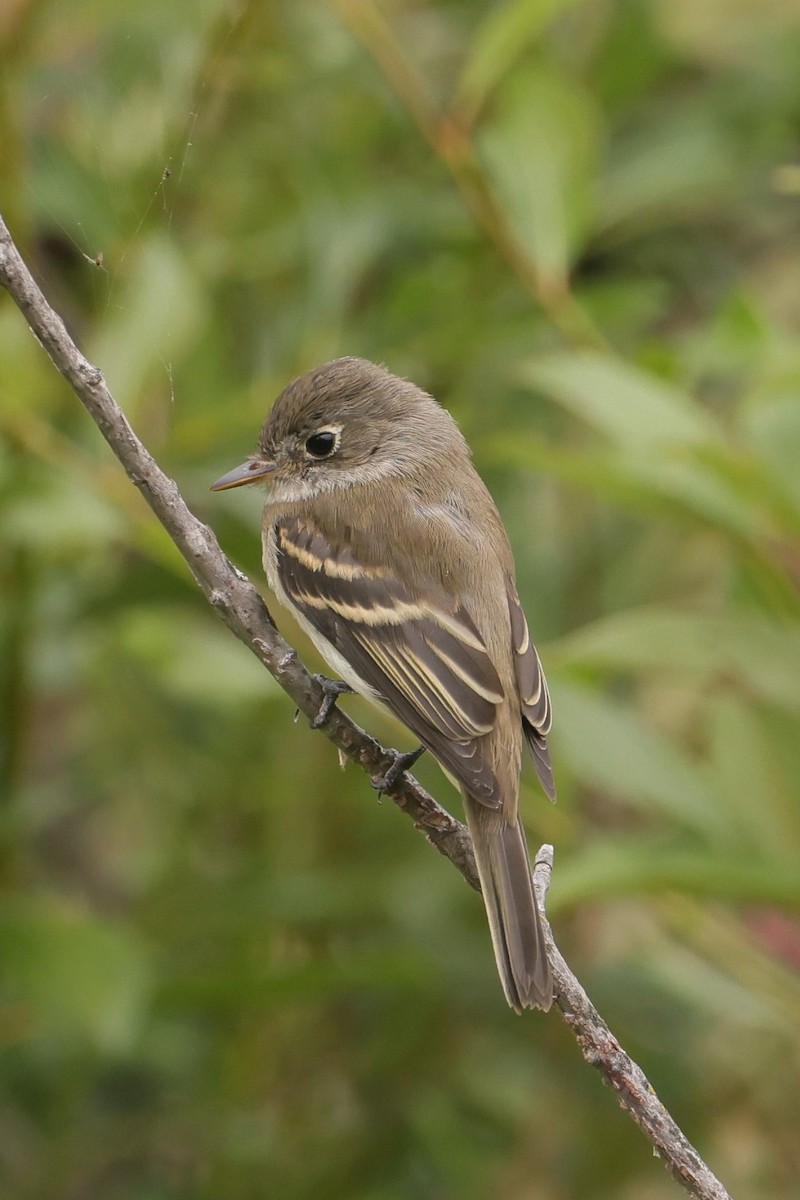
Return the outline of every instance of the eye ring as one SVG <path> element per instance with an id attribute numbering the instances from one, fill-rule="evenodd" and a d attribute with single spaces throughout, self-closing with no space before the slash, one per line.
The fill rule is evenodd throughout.
<path id="1" fill-rule="evenodd" d="M 335 428 L 323 428 L 310 435 L 305 442 L 305 450 L 313 459 L 322 460 L 328 458 L 338 449 L 340 441 L 340 430 Z"/>

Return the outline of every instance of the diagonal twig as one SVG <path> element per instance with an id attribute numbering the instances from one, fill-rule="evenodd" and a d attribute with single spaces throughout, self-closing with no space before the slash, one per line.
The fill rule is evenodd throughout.
<path id="1" fill-rule="evenodd" d="M 319 710 L 324 692 L 277 631 L 261 596 L 243 574 L 225 557 L 213 532 L 190 512 L 173 480 L 164 474 L 136 435 L 108 389 L 101 371 L 86 360 L 70 337 L 60 316 L 51 308 L 19 254 L 5 224 L 0 217 L 0 282 L 24 315 L 34 335 L 92 417 L 125 470 L 179 550 L 207 599 L 233 633 L 251 650 L 305 715 L 312 719 Z M 556 1003 L 588 1063 L 595 1065 L 617 1094 L 620 1103 L 658 1151 L 669 1171 L 697 1200 L 731 1200 L 727 1193 L 658 1099 L 641 1069 L 629 1058 L 600 1017 L 556 947 L 548 924 L 545 929 L 554 977 Z M 409 774 L 404 774 L 388 794 L 475 889 L 478 885 L 470 839 L 465 827 L 447 812 Z M 394 760 L 392 751 L 388 751 L 336 707 L 321 731 L 349 758 L 358 763 L 372 779 L 383 775 Z M 553 850 L 547 845 L 540 850 L 534 870 L 534 882 L 542 911 L 552 868 Z"/>

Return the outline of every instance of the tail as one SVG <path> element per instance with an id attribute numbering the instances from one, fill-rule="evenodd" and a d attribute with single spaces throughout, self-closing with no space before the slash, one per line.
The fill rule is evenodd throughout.
<path id="1" fill-rule="evenodd" d="M 525 834 L 519 820 L 513 825 L 503 822 L 500 814 L 465 795 L 464 800 L 468 826 L 472 836 L 477 866 L 498 970 L 508 1004 L 519 1014 L 526 1008 L 536 1007 L 548 1011 L 553 998 L 553 984 L 541 920 L 535 901 Z"/>

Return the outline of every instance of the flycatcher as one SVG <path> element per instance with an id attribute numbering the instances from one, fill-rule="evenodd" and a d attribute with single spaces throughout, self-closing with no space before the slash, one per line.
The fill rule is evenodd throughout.
<path id="1" fill-rule="evenodd" d="M 527 740 L 543 788 L 552 799 L 555 794 L 546 738 L 551 725 L 550 695 L 516 590 L 513 556 L 498 510 L 471 462 L 469 447 L 449 414 L 424 391 L 365 360 L 347 357 L 319 366 L 290 383 L 276 401 L 262 429 L 256 454 L 212 485 L 215 491 L 261 482 L 269 487 L 263 515 L 263 561 L 269 584 L 342 679 L 360 694 L 387 707 L 428 749 L 460 789 L 471 835 L 499 973 L 508 1004 L 517 1012 L 529 1007 L 550 1008 L 553 988 L 518 803 L 523 742 Z"/>

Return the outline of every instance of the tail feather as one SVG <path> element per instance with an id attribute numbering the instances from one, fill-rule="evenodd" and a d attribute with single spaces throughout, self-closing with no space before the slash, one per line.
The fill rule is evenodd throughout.
<path id="1" fill-rule="evenodd" d="M 468 824 L 473 840 L 477 865 L 499 974 L 508 1003 L 518 1013 L 526 1008 L 537 1007 L 545 1011 L 550 1008 L 553 996 L 552 973 L 547 955 L 541 919 L 535 901 L 525 835 L 521 823 L 507 824 L 498 815 L 466 796 L 465 803 Z"/>

